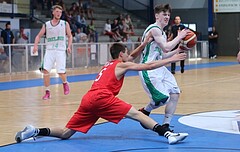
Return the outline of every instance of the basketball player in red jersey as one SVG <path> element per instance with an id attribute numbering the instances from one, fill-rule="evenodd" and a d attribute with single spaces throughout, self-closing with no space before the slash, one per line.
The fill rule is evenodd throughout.
<path id="1" fill-rule="evenodd" d="M 186 133 L 173 133 L 167 130 L 152 119 L 141 112 L 137 110 L 131 105 L 116 97 L 121 89 L 123 82 L 125 73 L 129 70 L 139 71 L 142 70 L 149 70 L 174 62 L 181 60 L 186 58 L 186 54 L 177 54 L 168 59 L 155 61 L 144 64 L 138 64 L 131 62 L 127 61 L 132 60 L 138 55 L 151 39 L 151 36 L 148 36 L 144 42 L 137 48 L 134 51 L 131 56 L 128 55 L 127 47 L 119 43 L 113 44 L 110 50 L 113 60 L 106 63 L 101 70 L 93 83 L 91 88 L 83 97 L 80 105 L 78 109 L 67 124 L 65 128 L 61 129 L 57 128 L 36 128 L 30 125 L 27 126 L 24 130 L 17 133 L 15 138 L 18 143 L 24 140 L 32 137 L 41 136 L 48 136 L 55 137 L 63 139 L 68 139 L 77 131 L 84 133 L 87 133 L 89 130 L 96 122 L 100 117 L 114 123 L 118 123 L 125 117 L 138 121 L 148 128 L 158 133 L 159 135 L 164 136 L 168 139 L 169 144 L 174 144 L 185 139 L 189 135 Z"/>

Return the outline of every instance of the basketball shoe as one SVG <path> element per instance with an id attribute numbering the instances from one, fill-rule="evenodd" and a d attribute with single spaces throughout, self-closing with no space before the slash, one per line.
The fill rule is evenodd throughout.
<path id="1" fill-rule="evenodd" d="M 44 100 L 50 99 L 50 91 L 48 90 L 46 90 L 45 95 L 41 98 Z"/>
<path id="2" fill-rule="evenodd" d="M 28 139 L 32 137 L 33 137 L 33 138 L 37 136 L 39 132 L 40 131 L 31 125 L 29 125 L 25 127 L 24 130 L 17 132 L 16 136 L 15 137 L 15 141 L 16 139 L 17 143 L 19 143 L 26 139 Z"/>
<path id="3" fill-rule="evenodd" d="M 169 144 L 174 144 L 184 140 L 188 135 L 188 133 L 173 133 L 169 131 L 167 131 L 164 135 L 168 140 Z"/>
<path id="4" fill-rule="evenodd" d="M 70 93 L 70 89 L 68 83 L 68 82 L 64 83 L 63 82 L 64 95 L 68 95 Z"/>

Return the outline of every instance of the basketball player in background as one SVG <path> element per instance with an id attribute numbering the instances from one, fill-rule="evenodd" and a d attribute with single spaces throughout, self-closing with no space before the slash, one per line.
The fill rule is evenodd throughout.
<path id="1" fill-rule="evenodd" d="M 65 95 L 69 94 L 70 90 L 67 80 L 66 71 L 66 51 L 71 54 L 72 36 L 71 31 L 68 22 L 61 20 L 60 19 L 60 18 L 62 14 L 62 7 L 58 5 L 54 5 L 52 8 L 52 12 L 53 18 L 42 26 L 42 28 L 38 34 L 35 39 L 33 53 L 36 53 L 38 50 L 38 44 L 40 40 L 41 37 L 45 34 L 46 34 L 46 52 L 45 52 L 43 64 L 41 68 L 43 73 L 45 90 L 45 95 L 41 99 L 46 100 L 50 98 L 50 72 L 56 62 L 56 68 L 59 75 L 62 80 L 63 84 L 64 93 Z M 66 34 L 68 39 L 68 43 L 66 46 Z"/>
<path id="2" fill-rule="evenodd" d="M 15 138 L 18 143 L 24 140 L 32 137 L 41 136 L 48 136 L 55 137 L 63 139 L 68 139 L 77 131 L 84 133 L 87 133 L 100 117 L 114 123 L 118 123 L 125 117 L 129 118 L 133 120 L 141 122 L 143 125 L 159 134 L 159 135 L 164 136 L 168 139 L 169 144 L 174 144 L 185 139 L 189 135 L 186 133 L 173 133 L 169 131 L 165 128 L 160 125 L 155 121 L 149 117 L 137 110 L 131 105 L 116 97 L 118 94 L 122 86 L 125 74 L 127 71 L 132 70 L 136 71 L 143 70 L 150 70 L 167 64 L 173 62 L 186 58 L 186 54 L 184 53 L 175 55 L 170 58 L 163 60 L 153 61 L 148 63 L 142 64 L 138 64 L 131 62 L 127 61 L 132 60 L 137 57 L 137 52 L 141 52 L 144 47 L 149 41 L 152 35 L 149 35 L 142 44 L 133 51 L 132 56 L 129 57 L 127 47 L 120 43 L 116 43 L 111 46 L 110 51 L 113 60 L 106 63 L 101 70 L 93 83 L 91 88 L 83 97 L 79 107 L 70 120 L 67 124 L 65 128 L 36 128 L 30 125 L 27 126 L 24 130 L 17 133 Z"/>
<path id="3" fill-rule="evenodd" d="M 175 24 L 173 25 L 171 31 L 171 35 L 169 39 L 171 40 L 177 36 L 179 30 L 182 30 L 186 28 L 181 22 L 181 20 L 180 16 L 175 16 L 174 21 Z M 180 62 L 181 72 L 182 73 L 184 73 L 185 60 L 181 60 Z M 174 74 L 175 74 L 176 64 L 177 63 L 171 63 L 171 73 Z M 178 45 L 174 47 L 173 50 L 175 50 L 178 46 Z"/>
<path id="4" fill-rule="evenodd" d="M 156 69 L 148 71 L 140 71 L 139 73 L 142 83 L 144 89 L 150 98 L 150 101 L 144 108 L 138 109 L 142 112 L 148 116 L 152 110 L 164 105 L 166 105 L 165 110 L 165 116 L 163 122 L 163 126 L 170 130 L 169 125 L 172 119 L 174 113 L 176 109 L 179 97 L 180 90 L 174 77 L 172 73 L 164 66 L 163 66 Z M 149 44 L 145 48 L 142 54 L 140 62 L 142 63 L 146 63 L 171 57 L 173 55 L 180 52 L 185 51 L 178 47 L 172 51 L 172 50 L 187 34 L 188 30 L 184 29 L 184 30 L 179 31 L 176 37 L 170 41 L 167 41 L 167 37 L 163 29 L 168 23 L 170 18 L 171 8 L 168 3 L 165 5 L 156 5 L 154 9 L 156 22 L 148 26 L 144 32 L 142 37 L 144 41 L 144 39 L 149 32 L 151 32 L 153 36 L 154 40 Z"/>

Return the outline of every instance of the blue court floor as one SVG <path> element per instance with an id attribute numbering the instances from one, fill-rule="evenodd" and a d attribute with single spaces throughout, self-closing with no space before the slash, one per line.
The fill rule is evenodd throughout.
<path id="1" fill-rule="evenodd" d="M 105 123 L 94 126 L 87 134 L 77 133 L 72 137 L 68 140 L 62 140 L 55 138 L 46 137 L 33 140 L 32 139 L 18 144 L 13 144 L 1 147 L 0 150 L 2 152 L 44 152 L 42 151 L 50 152 L 54 151 L 59 152 L 123 152 L 127 151 L 132 152 L 157 152 L 161 151 L 166 152 L 200 152 L 204 151 L 209 152 L 240 152 L 239 134 L 235 134 L 225 133 L 213 131 L 204 130 L 187 126 L 180 123 L 178 120 L 181 116 L 175 116 L 172 123 L 174 125 L 172 129 L 176 132 L 186 132 L 190 135 L 183 141 L 174 145 L 169 145 L 166 138 L 159 136 L 154 132 L 147 130 L 143 129 L 138 123 L 129 119 L 123 119 L 118 125 L 111 123 Z M 156 120 L 162 120 L 163 116 L 156 114 L 152 114 L 151 117 Z"/>

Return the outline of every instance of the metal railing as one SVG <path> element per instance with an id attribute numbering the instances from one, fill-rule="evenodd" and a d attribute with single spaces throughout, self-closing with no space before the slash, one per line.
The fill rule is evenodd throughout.
<path id="1" fill-rule="evenodd" d="M 8 58 L 4 60 L 0 60 L 0 74 L 24 73 L 38 70 L 40 66 L 44 56 L 46 44 L 42 43 L 38 47 L 38 55 L 34 56 L 31 52 L 31 47 L 32 49 L 34 44 L 10 44 L 12 45 L 2 44 L 3 48 L 9 50 Z M 67 69 L 72 69 L 85 68 L 104 65 L 107 61 L 111 59 L 109 51 L 110 46 L 114 43 L 107 42 L 109 43 L 74 43 L 72 46 L 72 53 L 67 55 L 67 59 L 66 66 Z M 188 58 L 208 58 L 208 41 L 199 41 L 195 47 L 190 51 L 188 53 Z M 127 46 L 128 50 L 133 50 L 140 44 L 137 42 L 130 42 L 128 43 L 123 43 Z M 134 61 L 139 63 L 139 57 Z M 0 56 L 3 55 L 5 54 L 0 54 Z"/>

